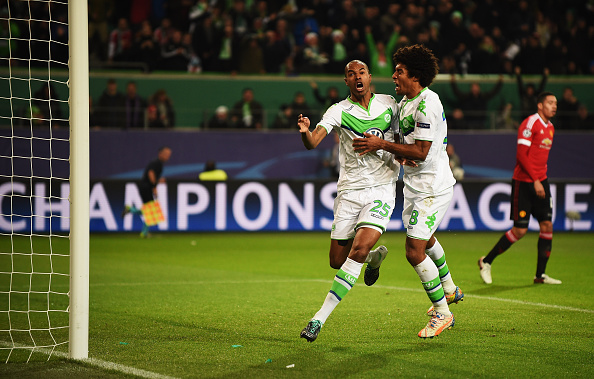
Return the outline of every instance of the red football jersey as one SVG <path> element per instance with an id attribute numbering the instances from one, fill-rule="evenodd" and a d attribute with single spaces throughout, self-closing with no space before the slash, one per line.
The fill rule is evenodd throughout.
<path id="1" fill-rule="evenodd" d="M 537 113 L 526 118 L 519 127 L 517 144 L 516 165 L 514 170 L 513 179 L 525 182 L 533 182 L 537 180 L 541 181 L 547 178 L 547 163 L 550 150 L 552 146 L 554 133 L 554 127 L 551 122 L 545 123 Z"/>

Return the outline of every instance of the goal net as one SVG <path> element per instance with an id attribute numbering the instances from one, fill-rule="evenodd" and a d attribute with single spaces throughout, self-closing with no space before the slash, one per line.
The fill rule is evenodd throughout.
<path id="1" fill-rule="evenodd" d="M 86 1 L 48 0 L 0 0 L 0 361 L 19 362 L 51 358 L 58 351 L 63 357 L 68 350 L 71 358 L 86 358 L 88 350 L 88 207 L 84 202 L 88 195 L 88 146 L 88 101 L 88 65 L 86 33 Z M 82 32 L 68 19 L 74 19 L 72 12 L 82 12 L 78 17 L 85 22 Z M 72 56 L 75 46 L 83 53 L 78 57 Z M 77 168 L 87 166 L 86 173 Z M 82 212 L 76 210 L 82 205 Z"/>

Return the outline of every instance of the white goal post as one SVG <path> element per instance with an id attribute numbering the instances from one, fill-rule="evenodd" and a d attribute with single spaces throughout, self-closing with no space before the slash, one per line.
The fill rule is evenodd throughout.
<path id="1" fill-rule="evenodd" d="M 70 214 L 71 218 L 70 229 L 70 270 L 69 357 L 75 359 L 83 359 L 88 358 L 89 299 L 89 203 L 90 184 L 89 163 L 89 106 L 88 43 L 88 16 L 87 1 L 68 1 L 68 15 L 70 30 L 69 36 L 70 130 Z"/>
<path id="2" fill-rule="evenodd" d="M 48 360 L 53 356 L 65 356 L 68 347 L 68 357 L 74 359 L 88 359 L 89 299 L 89 90 L 88 57 L 88 13 L 86 0 L 7 0 L 0 5 L 0 362 L 28 362 L 34 360 Z"/>

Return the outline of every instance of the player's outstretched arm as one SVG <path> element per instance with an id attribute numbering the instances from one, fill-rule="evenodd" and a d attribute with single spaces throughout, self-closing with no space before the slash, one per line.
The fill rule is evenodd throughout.
<path id="1" fill-rule="evenodd" d="M 326 137 L 327 133 L 326 129 L 320 125 L 315 128 L 313 132 L 309 132 L 310 121 L 308 117 L 304 117 L 301 113 L 298 118 L 298 126 L 304 146 L 309 150 L 316 148 L 321 141 Z"/>

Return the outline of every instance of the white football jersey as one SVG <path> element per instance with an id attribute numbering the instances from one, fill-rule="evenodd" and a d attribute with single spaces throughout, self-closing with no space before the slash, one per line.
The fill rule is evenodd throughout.
<path id="1" fill-rule="evenodd" d="M 405 97 L 400 101 L 399 106 L 398 122 L 400 142 L 404 144 L 414 144 L 416 140 L 432 141 L 431 146 L 425 161 L 416 161 L 419 167 L 404 166 L 404 173 L 403 180 L 405 185 L 417 191 L 430 194 L 439 193 L 455 184 L 455 180 L 449 166 L 449 161 L 446 150 L 447 142 L 447 124 L 444 110 L 438 94 L 425 87 L 415 98 L 409 100 Z"/>
<path id="2" fill-rule="evenodd" d="M 339 155 L 340 169 L 337 187 L 338 191 L 350 189 L 361 189 L 391 183 L 397 180 L 400 165 L 396 162 L 392 154 L 382 150 L 362 155 L 354 151 L 352 144 L 354 138 L 363 138 L 364 131 L 394 143 L 394 132 L 391 126 L 392 121 L 397 114 L 398 105 L 391 95 L 373 94 L 367 110 L 358 104 L 353 102 L 348 98 L 333 105 L 326 111 L 318 125 L 323 126 L 329 134 L 333 129 L 338 133 L 340 142 L 339 147 Z"/>

